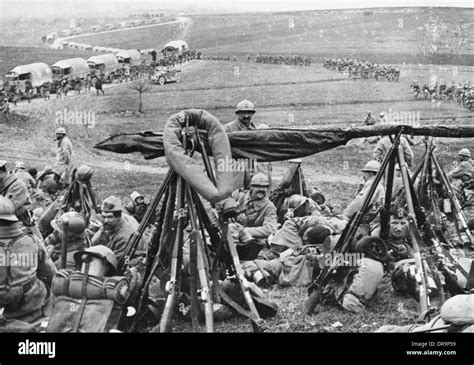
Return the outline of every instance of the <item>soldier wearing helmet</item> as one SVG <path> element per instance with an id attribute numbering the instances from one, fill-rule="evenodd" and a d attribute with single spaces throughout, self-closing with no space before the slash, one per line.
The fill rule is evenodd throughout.
<path id="1" fill-rule="evenodd" d="M 367 116 L 364 120 L 364 124 L 367 126 L 371 126 L 375 124 L 376 122 L 375 118 L 372 116 L 371 111 L 369 111 Z"/>
<path id="2" fill-rule="evenodd" d="M 37 185 L 35 179 L 25 170 L 25 166 L 24 162 L 20 161 L 19 160 L 16 164 L 14 172 L 19 180 L 23 181 L 23 182 L 27 188 L 28 192 L 30 195 L 34 194 L 36 186 Z"/>
<path id="3" fill-rule="evenodd" d="M 64 248 L 67 252 L 66 257 L 66 269 L 74 270 L 75 268 L 74 254 L 79 251 L 82 251 L 88 247 L 86 236 L 87 219 L 83 214 L 76 212 L 68 212 L 61 215 L 50 223 L 54 230 L 45 240 L 46 247 L 49 252 L 51 252 L 51 257 L 54 261 L 55 265 L 59 270 L 61 263 L 61 252 Z M 66 242 L 66 247 L 62 247 L 63 237 Z"/>
<path id="4" fill-rule="evenodd" d="M 392 146 L 392 143 L 389 136 L 385 136 L 379 140 L 373 152 L 373 159 L 381 163 L 382 163 L 386 156 Z M 404 154 L 405 160 L 409 168 L 412 168 L 414 154 L 407 139 L 403 136 L 401 136 L 399 145 L 402 149 Z"/>
<path id="5" fill-rule="evenodd" d="M 56 155 L 56 161 L 53 169 L 56 174 L 60 176 L 60 180 L 61 184 L 65 187 L 69 185 L 71 181 L 71 177 L 73 169 L 72 158 L 73 151 L 72 144 L 70 140 L 66 135 L 66 131 L 62 126 L 56 129 L 57 150 Z"/>
<path id="6" fill-rule="evenodd" d="M 237 119 L 229 123 L 224 126 L 226 133 L 245 130 L 249 130 L 256 129 L 256 127 L 251 121 L 252 117 L 255 113 L 254 104 L 247 100 L 243 100 L 237 104 L 236 111 Z"/>
<path id="7" fill-rule="evenodd" d="M 463 147 L 458 153 L 456 162 L 452 164 L 456 167 L 446 175 L 450 180 L 458 178 L 466 172 L 473 174 L 474 170 L 469 149 Z"/>
<path id="8" fill-rule="evenodd" d="M 92 238 L 92 245 L 104 245 L 111 249 L 120 261 L 125 252 L 127 242 L 133 233 L 138 228 L 138 224 L 134 218 L 126 214 L 123 214 L 122 203 L 116 196 L 111 196 L 104 200 L 101 209 L 101 214 L 103 218 L 103 225 Z"/>
<path id="9" fill-rule="evenodd" d="M 30 323 L 35 322 L 44 315 L 44 309 L 51 298 L 48 289 L 56 272 L 56 268 L 47 253 L 42 242 L 31 235 L 25 234 L 21 228 L 21 224 L 15 214 L 15 207 L 9 199 L 0 196 L 0 304 L 0 308 L 4 308 L 3 315 L 8 321 L 14 319 Z"/>
<path id="10" fill-rule="evenodd" d="M 363 175 L 364 184 L 356 197 L 343 212 L 343 216 L 348 220 L 360 210 L 367 194 L 375 178 L 375 177 L 381 166 L 379 162 L 372 159 L 371 161 L 367 162 L 361 170 Z M 378 213 L 384 202 L 385 192 L 383 185 L 379 183 L 370 202 L 369 212 L 365 216 L 363 220 L 364 224 L 368 225 L 371 235 L 379 236 L 380 230 L 380 219 Z"/>
<path id="11" fill-rule="evenodd" d="M 32 203 L 27 188 L 23 182 L 14 174 L 9 173 L 7 169 L 7 161 L 0 160 L 0 195 L 5 197 L 10 200 L 13 204 L 17 217 L 22 221 L 24 225 L 30 225 L 31 221 L 29 216 L 29 212 L 32 207 Z"/>
<path id="12" fill-rule="evenodd" d="M 268 281 L 268 277 L 272 278 L 272 282 L 278 282 L 284 266 L 285 268 L 285 274 L 282 279 L 285 285 L 303 285 L 308 284 L 311 279 L 296 268 L 306 259 L 302 256 L 313 253 L 314 245 L 322 245 L 330 236 L 338 234 L 345 225 L 337 225 L 321 215 L 314 207 L 315 203 L 310 199 L 301 195 L 294 194 L 289 199 L 289 209 L 291 216 L 284 223 L 281 229 L 276 232 L 270 239 L 270 247 L 263 249 L 259 256 L 258 260 L 242 262 L 242 266 L 249 279 L 253 279 L 258 286 L 266 285 Z M 316 234 L 310 232 L 313 227 L 319 227 Z M 329 239 L 328 247 L 333 246 L 333 240 Z M 312 248 L 304 247 L 309 244 Z M 261 278 L 267 277 L 266 281 Z"/>
<path id="13" fill-rule="evenodd" d="M 236 219 L 238 226 L 243 228 L 248 235 L 252 238 L 259 247 L 261 249 L 270 235 L 276 232 L 277 222 L 276 209 L 272 202 L 268 199 L 269 191 L 269 182 L 267 176 L 261 173 L 258 173 L 251 178 L 250 189 L 247 193 L 238 191 L 234 192 L 233 197 L 239 204 L 239 214 Z"/>
<path id="14" fill-rule="evenodd" d="M 144 196 L 136 191 L 135 191 L 130 194 L 130 201 L 126 204 L 125 209 L 128 214 L 132 216 L 136 219 L 139 224 L 144 216 L 148 208 L 149 202 L 145 200 Z"/>

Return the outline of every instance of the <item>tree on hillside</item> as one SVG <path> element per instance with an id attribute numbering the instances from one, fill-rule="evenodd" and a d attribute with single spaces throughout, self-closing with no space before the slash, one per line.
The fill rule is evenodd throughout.
<path id="1" fill-rule="evenodd" d="M 138 111 L 143 114 L 143 109 L 142 94 L 147 92 L 149 90 L 150 86 L 148 79 L 143 78 L 141 79 L 135 80 L 129 87 L 129 88 L 138 92 L 139 94 L 139 107 Z"/>

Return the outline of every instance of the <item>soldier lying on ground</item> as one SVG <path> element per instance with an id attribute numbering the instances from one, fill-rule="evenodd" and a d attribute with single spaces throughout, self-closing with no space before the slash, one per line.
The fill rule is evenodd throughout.
<path id="1" fill-rule="evenodd" d="M 258 259 L 242 261 L 242 267 L 248 278 L 262 287 L 276 283 L 283 285 L 305 286 L 311 282 L 312 278 L 314 260 L 317 253 L 321 253 L 321 247 L 327 238 L 340 233 L 346 222 L 332 220 L 322 216 L 315 208 L 315 203 L 310 199 L 300 195 L 292 195 L 289 200 L 288 218 L 283 225 L 270 240 L 270 245 L 261 251 Z"/>

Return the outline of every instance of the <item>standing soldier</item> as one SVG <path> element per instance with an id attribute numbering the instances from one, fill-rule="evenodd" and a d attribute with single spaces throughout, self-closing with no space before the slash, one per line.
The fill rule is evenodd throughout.
<path id="1" fill-rule="evenodd" d="M 226 133 L 237 131 L 246 130 L 256 129 L 256 127 L 251 121 L 252 117 L 255 113 L 254 104 L 247 100 L 243 100 L 237 104 L 237 107 L 235 113 L 237 115 L 237 119 L 229 123 L 224 126 Z"/>
<path id="2" fill-rule="evenodd" d="M 372 116 L 370 111 L 369 111 L 367 116 L 364 120 L 364 124 L 368 126 L 371 126 L 375 124 L 376 122 L 375 118 L 372 117 L 374 116 Z"/>
<path id="3" fill-rule="evenodd" d="M 51 297 L 48 289 L 56 272 L 56 268 L 47 254 L 42 242 L 33 236 L 26 234 L 21 230 L 21 226 L 15 213 L 15 208 L 12 202 L 4 197 L 0 197 L 0 253 L 11 261 L 0 267 L 0 305 L 4 319 L 9 320 L 17 320 L 32 323 L 45 316 L 44 310 Z M 29 260 L 12 261 L 16 257 L 25 257 Z"/>
<path id="4" fill-rule="evenodd" d="M 97 97 L 99 95 L 99 91 L 103 93 L 101 94 L 105 94 L 105 92 L 103 91 L 102 84 L 103 86 L 102 80 L 98 77 L 96 78 L 95 79 L 95 85 L 96 93 Z"/>
<path id="5" fill-rule="evenodd" d="M 72 161 L 72 143 L 66 135 L 66 131 L 62 126 L 56 130 L 57 149 L 56 158 L 56 162 L 53 170 L 56 174 L 60 176 L 60 181 L 64 188 L 65 187 L 69 186 L 72 172 L 73 168 Z"/>
<path id="6" fill-rule="evenodd" d="M 8 121 L 10 116 L 9 107 L 9 105 L 8 98 L 4 97 L 6 98 L 3 98 L 1 107 L 0 108 L 5 117 L 5 120 Z"/>

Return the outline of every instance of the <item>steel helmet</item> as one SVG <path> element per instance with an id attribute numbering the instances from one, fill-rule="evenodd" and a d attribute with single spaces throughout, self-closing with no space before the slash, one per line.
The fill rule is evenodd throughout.
<path id="1" fill-rule="evenodd" d="M 13 203 L 8 199 L 2 196 L 0 196 L 0 220 L 4 220 L 12 222 L 18 222 L 18 219 L 15 214 L 15 209 Z"/>
<path id="2" fill-rule="evenodd" d="M 110 196 L 103 201 L 101 209 L 103 213 L 116 212 L 121 212 L 122 210 L 122 205 L 121 200 L 114 196 Z"/>
<path id="3" fill-rule="evenodd" d="M 83 260 L 83 256 L 89 255 L 100 258 L 105 260 L 109 267 L 109 271 L 113 274 L 117 270 L 118 266 L 118 262 L 116 256 L 113 251 L 109 248 L 103 245 L 97 245 L 88 248 L 83 251 L 76 252 L 74 255 L 74 259 L 76 264 L 76 267 L 80 268 Z"/>
<path id="4" fill-rule="evenodd" d="M 247 100 L 243 100 L 237 104 L 236 110 L 236 114 L 240 112 L 250 112 L 255 113 L 254 106 L 254 104 Z"/>
<path id="5" fill-rule="evenodd" d="M 57 128 L 55 133 L 58 134 L 64 134 L 65 136 L 66 132 L 65 128 L 61 127 Z"/>
<path id="6" fill-rule="evenodd" d="M 374 160 L 370 160 L 372 161 L 367 162 L 365 166 L 363 167 L 361 171 L 364 172 L 372 172 L 377 173 L 379 170 L 381 166 L 381 165 L 378 161 Z"/>
<path id="7" fill-rule="evenodd" d="M 92 168 L 86 165 L 81 165 L 76 171 L 75 177 L 79 180 L 82 181 L 89 181 L 93 174 Z"/>
<path id="8" fill-rule="evenodd" d="M 288 201 L 288 208 L 294 210 L 298 209 L 300 207 L 305 204 L 308 200 L 308 198 L 304 196 L 297 194 L 291 195 Z"/>
<path id="9" fill-rule="evenodd" d="M 265 174 L 261 173 L 257 173 L 252 177 L 250 185 L 253 186 L 263 186 L 268 187 L 270 184 L 268 178 Z"/>
<path id="10" fill-rule="evenodd" d="M 136 199 L 140 197 L 144 198 L 144 196 L 136 191 L 133 191 L 130 195 L 131 200 L 132 200 L 134 203 Z"/>
<path id="11" fill-rule="evenodd" d="M 465 156 L 471 158 L 471 154 L 469 150 L 466 148 L 461 149 L 458 153 L 458 155 L 463 156 Z"/>
<path id="12" fill-rule="evenodd" d="M 82 214 L 77 212 L 68 212 L 63 214 L 58 218 L 57 218 L 51 222 L 51 226 L 57 231 L 63 234 L 64 223 L 68 221 L 68 234 L 72 235 L 77 236 L 84 234 L 87 225 L 87 221 L 86 217 Z"/>
<path id="13" fill-rule="evenodd" d="M 15 169 L 25 169 L 25 165 L 23 161 L 17 161 L 16 166 L 15 164 Z"/>
<path id="14" fill-rule="evenodd" d="M 385 115 L 384 112 L 380 112 L 382 113 L 378 114 L 382 117 Z"/>
<path id="15" fill-rule="evenodd" d="M 61 189 L 60 188 L 60 187 L 52 177 L 43 181 L 41 185 L 41 188 L 44 193 L 50 194 L 54 194 Z"/>

